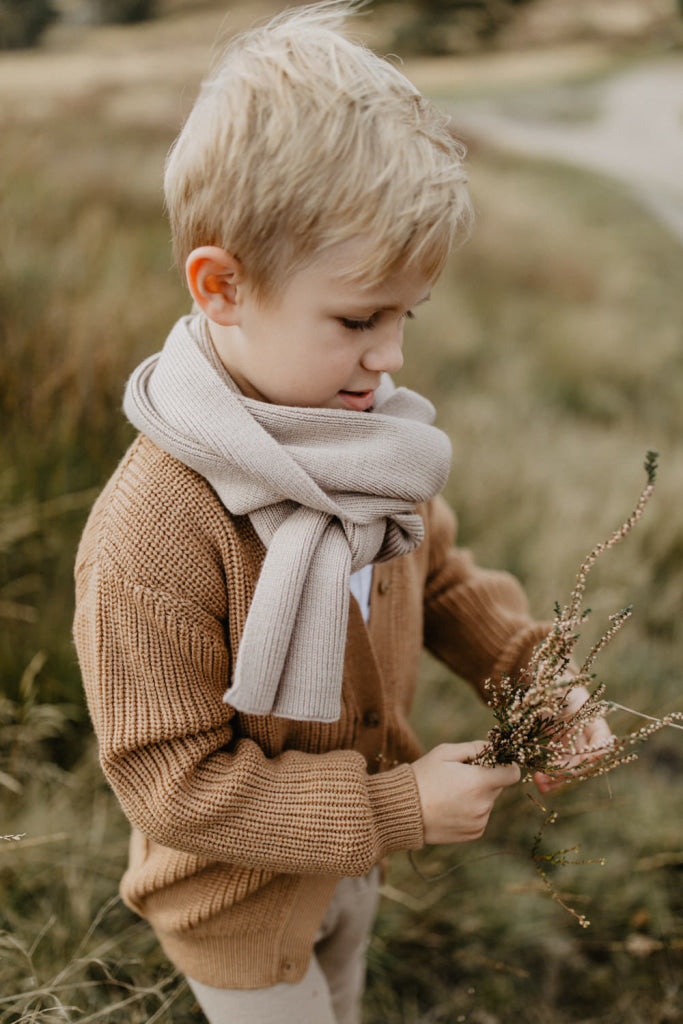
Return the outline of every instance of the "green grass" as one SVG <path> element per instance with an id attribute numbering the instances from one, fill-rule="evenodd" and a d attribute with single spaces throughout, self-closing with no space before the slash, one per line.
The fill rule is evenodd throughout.
<path id="1" fill-rule="evenodd" d="M 123 382 L 140 358 L 158 347 L 172 321 L 189 307 L 171 263 L 158 183 L 170 133 L 99 122 L 96 95 L 39 124 L 5 121 L 0 187 L 4 232 L 0 278 L 3 430 L 0 445 L 0 610 L 4 626 L 0 640 L 0 782 L 2 833 L 26 835 L 0 844 L 0 1022 L 77 1020 L 200 1021 L 190 995 L 161 955 L 147 926 L 113 900 L 126 857 L 127 825 L 98 772 L 70 635 L 73 554 L 92 496 L 110 474 L 132 434 L 119 411 Z M 641 488 L 645 449 L 661 451 L 657 494 L 632 536 L 597 567 L 587 597 L 594 610 L 585 641 L 601 632 L 606 614 L 633 602 L 635 615 L 598 665 L 611 697 L 651 715 L 681 706 L 678 614 L 683 602 L 683 534 L 679 497 L 683 478 L 680 247 L 616 186 L 593 176 L 472 148 L 471 173 L 479 223 L 471 242 L 457 254 L 409 333 L 402 380 L 432 397 L 455 448 L 447 495 L 459 513 L 462 540 L 483 564 L 509 568 L 522 578 L 539 617 L 567 596 L 583 554 L 625 517 Z M 590 864 L 554 871 L 554 883 L 593 923 L 586 932 L 543 892 L 528 853 L 542 817 L 521 792 L 502 798 L 484 839 L 475 845 L 424 851 L 418 861 L 428 874 L 461 865 L 443 881 L 424 883 L 403 856 L 394 857 L 370 952 L 365 1024 L 420 1024 L 465 1020 L 473 1024 L 642 1024 L 680 1020 L 681 930 L 681 735 L 669 729 L 645 748 L 641 760 L 613 775 L 552 797 L 560 821 L 545 832 L 545 849 L 580 844 L 579 858 L 607 857 L 606 867 Z M 415 720 L 425 744 L 482 736 L 490 716 L 467 689 L 426 656 Z"/>

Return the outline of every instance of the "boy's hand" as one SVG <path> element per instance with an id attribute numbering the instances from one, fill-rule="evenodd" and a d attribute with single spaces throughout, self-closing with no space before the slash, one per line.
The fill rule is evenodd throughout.
<path id="1" fill-rule="evenodd" d="M 484 831 L 493 805 L 502 789 L 518 782 L 521 774 L 518 765 L 487 767 L 463 763 L 474 756 L 483 748 L 483 741 L 458 744 L 441 744 L 413 764 L 423 813 L 425 844 L 434 844 L 467 842 L 480 838 Z"/>
<path id="2" fill-rule="evenodd" d="M 572 737 L 572 743 L 579 751 L 583 748 L 594 748 L 594 754 L 577 754 L 567 758 L 567 772 L 557 776 L 552 777 L 540 772 L 535 773 L 533 780 L 536 784 L 540 793 L 546 793 L 556 789 L 572 780 L 572 769 L 584 762 L 597 759 L 601 754 L 605 747 L 609 746 L 612 735 L 611 731 L 606 721 L 601 718 L 587 723 L 580 733 Z M 579 709 L 590 695 L 588 690 L 582 686 L 578 686 L 572 689 L 568 697 L 568 707 L 563 716 L 568 717 Z"/>

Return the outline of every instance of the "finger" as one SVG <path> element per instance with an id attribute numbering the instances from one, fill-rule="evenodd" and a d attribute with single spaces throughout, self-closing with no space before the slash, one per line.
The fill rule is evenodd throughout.
<path id="1" fill-rule="evenodd" d="M 540 793 L 547 793 L 555 790 L 561 787 L 571 780 L 571 776 L 567 775 L 549 776 L 537 771 L 533 776 L 533 780 L 537 787 Z"/>

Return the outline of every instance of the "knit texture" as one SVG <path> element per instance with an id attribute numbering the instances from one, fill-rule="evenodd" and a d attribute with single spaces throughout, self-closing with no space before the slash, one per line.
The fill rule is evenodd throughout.
<path id="1" fill-rule="evenodd" d="M 450 444 L 445 434 L 431 425 L 435 413 L 429 401 L 405 388 L 395 389 L 386 375 L 377 392 L 374 412 L 286 407 L 250 400 L 239 392 L 215 353 L 203 314 L 180 319 L 171 332 L 162 351 L 144 362 L 129 379 L 123 406 L 131 422 L 164 450 L 207 478 L 231 514 L 248 515 L 267 552 L 242 638 L 231 686 L 223 698 L 240 711 L 316 721 L 335 721 L 339 716 L 350 574 L 370 563 L 386 561 L 412 551 L 424 538 L 423 524 L 415 506 L 433 497 L 445 484 L 450 462 Z"/>
<path id="2" fill-rule="evenodd" d="M 250 988 L 297 980 L 305 973 L 318 927 L 339 877 L 361 875 L 392 851 L 421 847 L 423 838 L 420 802 L 411 764 L 422 752 L 408 722 L 424 641 L 457 672 L 477 686 L 496 669 L 516 673 L 547 628 L 531 621 L 523 593 L 511 576 L 478 568 L 467 553 L 453 546 L 455 521 L 439 498 L 419 508 L 426 540 L 410 554 L 373 567 L 370 620 L 366 626 L 357 603 L 350 597 L 340 717 L 334 722 L 320 723 L 240 713 L 222 700 L 266 552 L 248 517 L 230 516 L 206 481 L 143 437 L 136 441 L 93 508 L 77 556 L 75 640 L 103 769 L 133 827 L 129 866 L 120 888 L 125 902 L 151 922 L 166 951 L 181 971 L 209 985 Z M 455 717 L 450 731 L 454 740 L 465 738 Z"/>

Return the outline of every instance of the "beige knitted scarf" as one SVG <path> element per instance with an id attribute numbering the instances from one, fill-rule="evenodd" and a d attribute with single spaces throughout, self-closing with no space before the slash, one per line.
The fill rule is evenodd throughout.
<path id="1" fill-rule="evenodd" d="M 438 493 L 447 479 L 451 448 L 446 434 L 431 425 L 435 411 L 426 399 L 383 378 L 373 412 L 278 406 L 242 396 L 216 355 L 203 314 L 182 318 L 173 328 L 161 352 L 147 359 L 133 373 L 125 390 L 124 409 L 131 422 L 161 448 L 205 477 L 227 510 L 234 515 L 247 515 L 267 550 L 238 651 L 232 683 L 223 699 L 242 712 L 325 722 L 339 719 L 351 573 L 372 562 L 385 561 L 413 550 L 423 539 L 423 523 L 414 506 Z"/>

